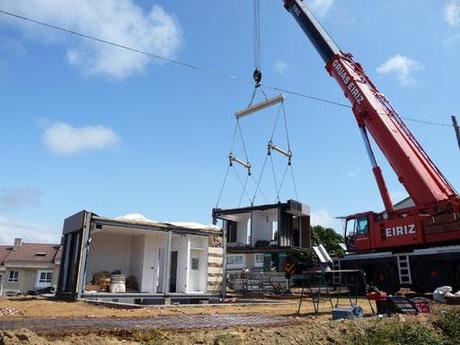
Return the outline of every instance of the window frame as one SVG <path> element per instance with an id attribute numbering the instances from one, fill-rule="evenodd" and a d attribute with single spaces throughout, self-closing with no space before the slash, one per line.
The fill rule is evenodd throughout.
<path id="1" fill-rule="evenodd" d="M 191 270 L 195 270 L 196 271 L 200 269 L 200 259 L 197 257 L 192 257 L 191 260 Z"/>
<path id="2" fill-rule="evenodd" d="M 264 262 L 265 254 L 263 253 L 258 253 L 254 254 L 254 267 L 262 267 L 264 266 Z M 256 259 L 259 257 L 263 258 L 260 260 Z"/>
<path id="3" fill-rule="evenodd" d="M 17 270 L 10 270 L 8 276 L 8 283 L 18 283 L 19 281 L 19 271 Z M 14 274 L 15 273 L 17 274 Z"/>
<path id="4" fill-rule="evenodd" d="M 226 260 L 227 260 L 226 264 L 228 268 L 244 268 L 245 264 L 245 255 L 243 254 L 228 254 Z M 241 263 L 239 259 L 238 262 L 237 262 L 234 260 L 233 259 L 235 259 L 237 258 L 241 258 Z M 231 261 L 228 259 L 232 259 Z"/>
<path id="5" fill-rule="evenodd" d="M 52 270 L 39 270 L 37 272 L 36 287 L 45 287 L 52 286 L 54 277 L 54 271 Z M 45 279 L 41 280 L 43 279 L 41 278 L 42 274 L 45 274 Z M 48 275 L 50 275 L 50 279 L 48 279 Z"/>
<path id="6" fill-rule="evenodd" d="M 361 236 L 367 236 L 367 235 L 369 231 L 369 221 L 367 217 L 364 217 L 356 219 L 356 235 Z M 366 227 L 364 228 L 360 227 L 362 226 L 360 225 L 365 223 L 366 225 Z"/>

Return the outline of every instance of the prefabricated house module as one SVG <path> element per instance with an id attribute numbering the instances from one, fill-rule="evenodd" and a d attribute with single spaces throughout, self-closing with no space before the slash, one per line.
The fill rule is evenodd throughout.
<path id="1" fill-rule="evenodd" d="M 64 220 L 62 243 L 63 251 L 61 269 L 57 293 L 60 297 L 72 299 L 86 299 L 102 301 L 142 304 L 159 304 L 171 302 L 184 303 L 220 297 L 223 292 L 223 268 L 224 254 L 222 230 L 215 226 L 207 226 L 195 223 L 164 223 L 152 221 L 138 214 L 134 214 L 116 218 L 101 217 L 91 212 L 82 211 Z M 120 283 L 120 276 L 124 285 L 121 289 L 116 283 Z"/>
<path id="2" fill-rule="evenodd" d="M 285 259 L 289 253 L 298 252 L 305 252 L 311 250 L 310 217 L 310 207 L 295 200 L 288 200 L 288 202 L 230 209 L 213 209 L 214 224 L 219 220 L 223 220 L 223 226 L 226 236 L 226 268 L 228 272 L 246 269 L 254 271 L 271 271 L 274 266 L 278 266 L 278 271 L 282 271 Z M 278 262 L 272 262 L 276 256 Z"/>

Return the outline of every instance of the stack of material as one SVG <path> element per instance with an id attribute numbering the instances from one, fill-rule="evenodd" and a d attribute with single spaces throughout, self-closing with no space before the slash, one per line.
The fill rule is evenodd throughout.
<path id="1" fill-rule="evenodd" d="M 436 289 L 433 294 L 433 298 L 436 302 L 440 303 L 455 304 L 460 304 L 460 292 L 459 290 L 456 294 L 452 293 L 453 289 L 451 286 L 443 286 Z"/>
<path id="2" fill-rule="evenodd" d="M 235 274 L 231 274 L 229 277 L 229 286 L 233 288 L 236 292 L 268 292 L 283 293 L 289 289 L 289 281 L 285 277 L 285 273 L 275 272 L 250 272 L 242 274 L 241 273 Z"/>
<path id="3" fill-rule="evenodd" d="M 13 315 L 19 315 L 20 313 L 16 308 L 8 307 L 3 307 L 5 308 L 0 308 L 0 316 Z"/>
<path id="4" fill-rule="evenodd" d="M 111 275 L 110 292 L 113 293 L 122 293 L 126 292 L 126 279 L 125 275 L 121 274 L 113 274 Z"/>

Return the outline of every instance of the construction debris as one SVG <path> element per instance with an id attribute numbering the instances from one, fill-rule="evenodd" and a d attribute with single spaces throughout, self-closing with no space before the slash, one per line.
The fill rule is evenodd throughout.
<path id="1" fill-rule="evenodd" d="M 0 308 L 0 316 L 13 315 L 20 315 L 22 314 L 18 309 L 10 307 L 3 307 L 5 308 Z"/>

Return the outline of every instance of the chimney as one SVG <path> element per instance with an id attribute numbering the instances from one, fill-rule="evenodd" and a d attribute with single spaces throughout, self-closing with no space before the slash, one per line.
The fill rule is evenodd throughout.
<path id="1" fill-rule="evenodd" d="M 22 238 L 15 238 L 14 243 L 14 248 L 18 248 L 22 246 Z"/>

